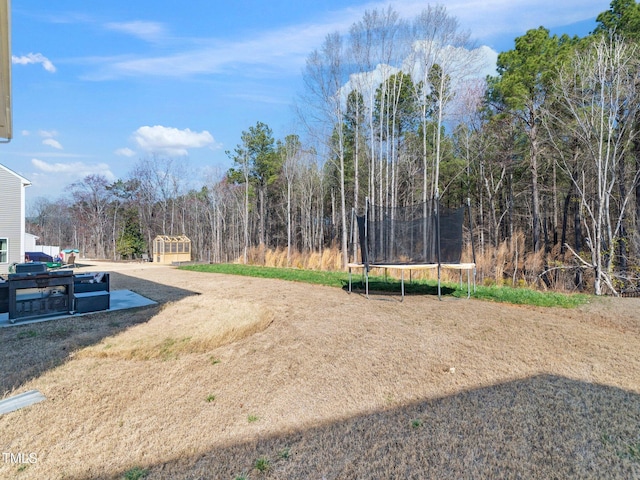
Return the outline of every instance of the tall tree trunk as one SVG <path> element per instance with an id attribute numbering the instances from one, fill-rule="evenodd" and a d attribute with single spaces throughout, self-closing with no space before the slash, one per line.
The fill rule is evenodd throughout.
<path id="1" fill-rule="evenodd" d="M 291 202 L 291 182 L 289 179 L 287 182 L 287 266 L 290 266 L 291 258 L 292 231 L 292 225 Z"/>
<path id="2" fill-rule="evenodd" d="M 346 206 L 346 196 L 345 173 L 344 148 L 340 147 L 340 180 L 341 184 L 340 193 L 340 198 L 341 236 L 341 242 L 342 264 L 343 268 L 346 269 L 348 262 L 348 242 Z"/>
<path id="3" fill-rule="evenodd" d="M 539 176 L 538 169 L 539 155 L 537 141 L 537 126 L 533 117 L 530 124 L 530 160 L 532 197 L 532 235 L 533 251 L 537 253 L 540 249 L 541 224 L 540 217 L 540 204 L 538 178 Z"/>
<path id="4" fill-rule="evenodd" d="M 564 201 L 562 224 L 561 237 L 560 254 L 563 255 L 566 251 L 567 231 L 568 225 L 568 221 L 569 209 L 572 198 L 573 185 L 571 185 L 567 194 Z"/>
<path id="5" fill-rule="evenodd" d="M 245 178 L 244 220 L 244 238 L 243 259 L 245 266 L 248 262 L 249 235 L 249 185 L 248 160 L 245 158 L 244 172 Z"/>
<path id="6" fill-rule="evenodd" d="M 259 189 L 259 201 L 260 205 L 259 210 L 260 214 L 259 225 L 259 244 L 261 248 L 265 248 L 266 225 L 266 221 L 265 217 L 266 215 L 265 200 L 265 187 L 261 185 Z"/>
<path id="7" fill-rule="evenodd" d="M 635 258 L 640 260 L 640 181 L 637 181 L 635 187 L 635 230 L 636 234 L 634 239 L 635 243 Z M 636 172 L 640 172 L 640 137 L 636 137 L 633 143 L 633 155 L 635 158 L 635 166 Z M 635 122 L 636 128 L 640 128 L 640 116 L 637 116 Z"/>
<path id="8" fill-rule="evenodd" d="M 628 268 L 627 261 L 628 263 L 628 248 L 629 242 L 626 225 L 627 223 L 627 216 L 625 212 L 621 212 L 620 229 L 617 241 L 617 250 L 618 259 L 617 264 L 622 272 L 626 272 Z M 620 199 L 624 199 L 627 197 L 626 180 L 626 159 L 620 159 L 618 177 L 619 179 L 618 184 Z"/>

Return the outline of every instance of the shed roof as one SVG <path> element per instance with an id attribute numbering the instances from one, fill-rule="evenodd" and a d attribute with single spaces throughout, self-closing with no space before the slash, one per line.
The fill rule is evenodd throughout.
<path id="1" fill-rule="evenodd" d="M 154 240 L 158 240 L 159 239 L 164 241 L 165 242 L 173 243 L 178 242 L 191 242 L 191 241 L 187 236 L 183 235 L 172 236 L 168 235 L 157 235 Z"/>

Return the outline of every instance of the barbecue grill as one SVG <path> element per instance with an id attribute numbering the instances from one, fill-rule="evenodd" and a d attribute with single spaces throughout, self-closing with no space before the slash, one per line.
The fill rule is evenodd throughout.
<path id="1" fill-rule="evenodd" d="M 74 278 L 72 270 L 66 270 L 48 271 L 45 263 L 33 262 L 31 263 L 19 264 L 15 265 L 15 273 L 9 274 L 6 283 L 9 319 L 12 324 L 17 320 L 73 313 L 73 294 Z"/>

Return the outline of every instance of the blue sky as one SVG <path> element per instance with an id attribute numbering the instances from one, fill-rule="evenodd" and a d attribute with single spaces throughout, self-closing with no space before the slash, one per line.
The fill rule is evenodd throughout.
<path id="1" fill-rule="evenodd" d="M 94 172 L 113 180 L 126 177 L 139 158 L 172 157 L 186 164 L 193 178 L 202 180 L 208 172 L 223 172 L 232 165 L 225 152 L 239 144 L 241 132 L 261 120 L 271 127 L 277 139 L 296 131 L 296 119 L 291 106 L 302 88 L 301 74 L 307 55 L 334 31 L 346 32 L 353 22 L 360 20 L 365 10 L 392 7 L 405 18 L 412 18 L 428 5 L 423 1 L 366 2 L 357 0 L 283 1 L 238 0 L 227 2 L 204 0 L 175 1 L 113 0 L 108 2 L 19 0 L 12 2 L 12 47 L 13 138 L 9 144 L 0 144 L 0 162 L 33 182 L 27 190 L 27 203 L 43 195 L 52 199 L 64 194 L 66 186 Z M 587 0 L 451 0 L 445 3 L 448 13 L 458 18 L 462 29 L 468 29 L 477 42 L 498 52 L 511 49 L 515 38 L 542 24 L 554 33 L 586 34 L 595 27 L 595 15 L 608 9 L 611 2 Z"/>

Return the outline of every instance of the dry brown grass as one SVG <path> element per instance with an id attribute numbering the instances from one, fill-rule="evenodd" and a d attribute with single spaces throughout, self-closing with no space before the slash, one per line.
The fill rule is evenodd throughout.
<path id="1" fill-rule="evenodd" d="M 578 288 L 574 282 L 578 264 L 570 254 L 561 252 L 560 246 L 556 245 L 548 252 L 543 249 L 537 252 L 527 251 L 525 234 L 521 231 L 516 231 L 513 237 L 503 241 L 497 246 L 485 245 L 482 251 L 477 247 L 475 252 L 478 282 L 489 285 L 502 285 L 571 292 Z M 580 288 L 588 290 L 593 284 L 591 271 L 583 271 L 584 281 Z M 471 249 L 468 245 L 463 255 L 463 262 L 471 262 L 473 257 Z"/>
<path id="2" fill-rule="evenodd" d="M 342 270 L 342 257 L 339 249 L 335 247 L 329 247 L 324 249 L 320 252 L 311 252 L 305 253 L 297 251 L 292 251 L 288 259 L 288 253 L 286 248 L 266 249 L 255 247 L 248 250 L 248 263 L 251 264 L 282 268 L 286 267 L 313 270 L 338 271 Z M 237 258 L 236 263 L 243 263 L 243 258 Z"/>
<path id="3" fill-rule="evenodd" d="M 419 296 L 366 298 L 337 289 L 262 279 L 187 272 L 153 265 L 101 265 L 99 269 L 116 268 L 122 273 L 113 275 L 114 288 L 128 288 L 163 302 L 162 306 L 0 329 L 3 389 L 16 393 L 35 388 L 42 392 L 48 400 L 0 417 L 0 451 L 38 454 L 36 464 L 20 465 L 0 461 L 0 478 L 74 479 L 119 478 L 135 466 L 148 470 L 148 478 L 234 478 L 246 472 L 250 478 L 294 479 L 429 478 L 640 478 L 640 336 L 640 299 L 599 299 L 577 310 L 544 309 Z M 218 329 L 229 331 L 237 322 L 254 325 L 233 341 L 221 340 Z M 152 355 L 154 348 L 162 349 L 166 339 L 183 340 L 188 347 L 173 348 L 168 355 Z M 268 458 L 270 469 L 262 474 L 255 467 L 257 458 Z M 28 373 L 22 372 L 25 362 L 34 366 Z"/>
<path id="4" fill-rule="evenodd" d="M 244 338 L 265 329 L 273 321 L 273 315 L 269 311 L 247 302 L 235 301 L 228 299 L 214 299 L 198 296 L 192 296 L 179 301 L 165 304 L 153 318 L 134 330 L 109 337 L 91 347 L 79 351 L 78 357 L 115 358 L 144 360 L 155 359 L 171 359 L 189 353 L 202 353 L 211 351 L 218 347 Z"/>

